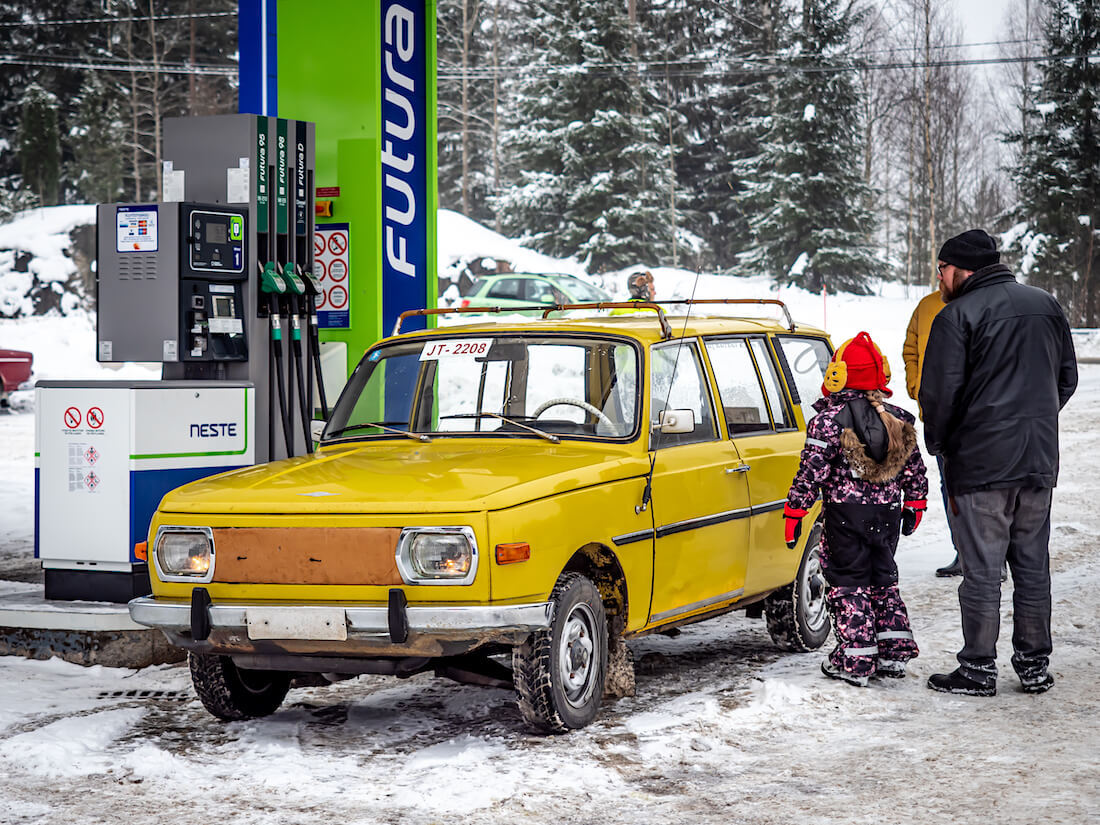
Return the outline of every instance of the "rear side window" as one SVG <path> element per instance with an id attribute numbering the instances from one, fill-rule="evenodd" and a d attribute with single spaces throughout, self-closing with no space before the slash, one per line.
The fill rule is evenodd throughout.
<path id="1" fill-rule="evenodd" d="M 804 418 L 807 422 L 815 413 L 811 405 L 822 396 L 821 387 L 825 370 L 831 358 L 831 351 L 826 340 L 819 338 L 802 337 L 781 335 L 775 338 L 798 396 Z"/>
<path id="2" fill-rule="evenodd" d="M 706 346 L 718 387 L 722 408 L 730 435 L 734 437 L 740 435 L 770 431 L 772 427 L 767 404 L 749 347 L 749 342 L 744 339 L 707 340 Z"/>
<path id="3" fill-rule="evenodd" d="M 754 338 L 750 340 L 750 345 L 760 373 L 772 416 L 773 425 L 777 430 L 790 429 L 795 427 L 790 411 L 783 394 L 773 358 L 765 340 L 761 338 Z"/>
<path id="4" fill-rule="evenodd" d="M 487 298 L 495 298 L 513 300 L 522 300 L 523 280 L 514 278 L 506 278 L 496 281 L 490 288 L 487 294 Z"/>

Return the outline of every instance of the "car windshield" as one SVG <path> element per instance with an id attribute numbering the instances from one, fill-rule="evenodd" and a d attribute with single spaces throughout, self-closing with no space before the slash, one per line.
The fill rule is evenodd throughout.
<path id="1" fill-rule="evenodd" d="M 370 351 L 356 368 L 325 430 L 322 441 L 368 437 L 405 438 L 470 435 L 559 439 L 564 438 L 628 439 L 636 437 L 640 406 L 638 399 L 639 350 L 623 339 L 566 335 L 490 334 L 439 336 L 391 343 Z"/>
<path id="2" fill-rule="evenodd" d="M 554 285 L 570 294 L 575 302 L 582 303 L 608 301 L 612 299 L 608 293 L 577 278 L 567 277 L 552 278 Z"/>

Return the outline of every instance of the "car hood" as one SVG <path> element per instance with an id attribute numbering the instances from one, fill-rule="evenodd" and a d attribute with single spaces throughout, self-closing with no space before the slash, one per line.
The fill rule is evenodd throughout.
<path id="1" fill-rule="evenodd" d="M 553 444 L 533 439 L 468 439 L 438 438 L 432 442 L 415 444 L 409 441 L 379 441 L 327 447 L 313 454 L 233 471 L 191 483 L 167 493 L 160 506 L 162 512 L 193 513 L 394 513 L 469 512 L 500 509 L 567 491 L 618 480 L 643 476 L 649 469 L 647 454 L 634 445 L 609 445 L 586 442 Z"/>

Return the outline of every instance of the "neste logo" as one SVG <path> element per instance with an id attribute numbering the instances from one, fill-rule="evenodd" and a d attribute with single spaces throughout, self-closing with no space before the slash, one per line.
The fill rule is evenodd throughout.
<path id="1" fill-rule="evenodd" d="M 202 438 L 235 437 L 237 434 L 237 422 L 222 422 L 220 423 L 213 423 L 191 424 L 189 434 L 191 438 Z"/>

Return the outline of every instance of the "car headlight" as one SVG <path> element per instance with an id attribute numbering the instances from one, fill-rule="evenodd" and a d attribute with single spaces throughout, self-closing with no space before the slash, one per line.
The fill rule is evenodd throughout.
<path id="1" fill-rule="evenodd" d="M 475 577 L 478 559 L 477 543 L 472 527 L 411 527 L 403 529 L 399 539 L 396 554 L 397 566 L 406 584 L 470 584 Z"/>
<path id="2" fill-rule="evenodd" d="M 154 546 L 154 557 L 159 575 L 166 580 L 196 580 L 209 581 L 213 574 L 214 554 L 212 531 L 208 527 L 169 527 L 163 526 L 158 528 Z"/>

